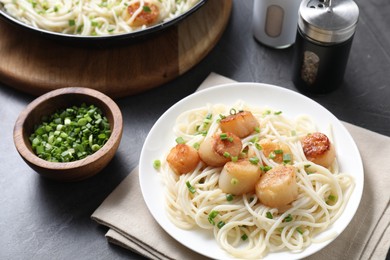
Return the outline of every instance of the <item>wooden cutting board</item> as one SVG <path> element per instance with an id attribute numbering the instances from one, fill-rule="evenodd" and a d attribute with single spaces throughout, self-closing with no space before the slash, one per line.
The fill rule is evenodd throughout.
<path id="1" fill-rule="evenodd" d="M 0 82 L 19 90 L 36 96 L 58 88 L 75 86 L 92 88 L 100 91 L 114 98 L 122 97 L 138 93 L 161 85 L 183 74 L 195 65 L 207 55 L 219 40 L 227 24 L 232 8 L 232 0 L 208 0 L 201 8 L 178 24 L 146 39 L 125 45 L 100 47 L 73 46 L 51 40 L 23 30 L 0 20 Z"/>

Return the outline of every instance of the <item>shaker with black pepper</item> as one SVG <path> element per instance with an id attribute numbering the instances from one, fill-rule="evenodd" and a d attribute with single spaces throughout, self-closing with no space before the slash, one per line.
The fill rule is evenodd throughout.
<path id="1" fill-rule="evenodd" d="M 293 77 L 293 82 L 301 92 L 321 94 L 326 93 L 336 89 L 342 83 L 359 15 L 359 8 L 353 0 L 303 0 L 299 9 L 298 27 L 294 50 Z"/>

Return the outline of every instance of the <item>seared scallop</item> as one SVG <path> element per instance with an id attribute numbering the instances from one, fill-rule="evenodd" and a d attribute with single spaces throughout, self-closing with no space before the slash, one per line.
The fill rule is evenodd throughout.
<path id="1" fill-rule="evenodd" d="M 257 197 L 258 197 L 261 203 L 269 207 L 282 209 L 292 202 L 297 199 L 298 195 L 298 187 L 296 179 L 296 171 L 294 167 L 290 165 L 280 165 L 273 168 L 262 175 L 255 188 Z"/>
<path id="2" fill-rule="evenodd" d="M 198 151 L 194 148 L 185 144 L 177 144 L 176 146 L 171 149 L 166 159 L 169 165 L 173 171 L 177 174 L 184 174 L 190 172 L 192 172 L 196 167 L 200 161 L 200 158 L 198 154 Z"/>
<path id="3" fill-rule="evenodd" d="M 228 133 L 217 133 L 210 137 L 205 138 L 205 140 L 200 144 L 199 151 L 199 155 L 202 161 L 206 163 L 207 165 L 217 167 L 223 166 L 225 163 L 231 160 L 231 157 L 238 157 L 241 152 L 242 146 L 241 139 L 232 133 L 226 132 Z"/>
<path id="4" fill-rule="evenodd" d="M 291 151 L 288 145 L 283 143 L 271 141 L 270 139 L 263 139 L 259 141 L 259 145 L 261 146 L 263 153 L 267 158 L 271 159 L 275 162 L 278 163 L 282 163 L 284 160 L 285 155 L 288 154 L 290 155 L 290 161 L 292 161 L 293 160 Z"/>
<path id="5" fill-rule="evenodd" d="M 240 112 L 233 114 L 230 115 L 220 120 L 220 126 L 222 131 L 225 132 L 229 132 L 233 133 L 238 136 L 238 137 L 243 138 L 249 135 L 255 131 L 258 126 L 259 128 L 259 123 L 258 121 L 253 115 L 250 111 L 240 111 Z"/>
<path id="6" fill-rule="evenodd" d="M 259 180 L 261 176 L 261 171 L 258 165 L 251 163 L 249 160 L 246 159 L 235 162 L 231 161 L 225 164 L 219 178 L 219 186 L 223 192 L 228 193 L 235 195 L 241 195 L 245 193 L 254 192 L 256 184 Z"/>
<path id="7" fill-rule="evenodd" d="M 335 159 L 336 155 L 334 145 L 330 141 L 328 137 L 324 134 L 319 132 L 315 132 L 304 137 L 301 140 L 303 151 L 307 159 L 308 160 L 327 168 L 332 164 Z"/>

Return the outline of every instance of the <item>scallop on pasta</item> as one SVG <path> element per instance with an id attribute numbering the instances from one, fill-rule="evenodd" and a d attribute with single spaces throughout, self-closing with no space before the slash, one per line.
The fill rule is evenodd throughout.
<path id="1" fill-rule="evenodd" d="M 22 22 L 32 26 L 38 28 L 52 32 L 75 35 L 88 36 L 103 36 L 128 33 L 144 29 L 157 24 L 171 20 L 188 11 L 200 1 L 198 0 L 91 0 L 0 0 L 0 4 L 4 5 L 4 10 L 13 17 Z"/>
<path id="2" fill-rule="evenodd" d="M 161 155 L 158 171 L 164 186 L 166 212 L 171 222 L 181 229 L 204 229 L 210 232 L 219 246 L 232 256 L 241 259 L 256 259 L 264 257 L 271 252 L 288 251 L 300 252 L 313 243 L 319 242 L 316 236 L 330 227 L 341 215 L 353 191 L 355 183 L 351 173 L 343 173 L 339 169 L 331 128 L 319 130 L 313 120 L 306 115 L 290 118 L 284 115 L 283 111 L 264 106 L 253 106 L 240 100 L 230 106 L 219 104 L 210 104 L 183 112 L 176 120 L 173 131 L 178 143 L 176 147 L 166 147 L 166 154 Z"/>

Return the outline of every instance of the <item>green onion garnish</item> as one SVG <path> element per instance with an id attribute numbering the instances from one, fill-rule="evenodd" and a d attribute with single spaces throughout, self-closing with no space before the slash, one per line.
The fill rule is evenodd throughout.
<path id="1" fill-rule="evenodd" d="M 284 163 L 288 163 L 291 162 L 291 155 L 289 154 L 283 154 L 283 161 Z"/>
<path id="2" fill-rule="evenodd" d="M 196 192 L 195 188 L 191 185 L 189 181 L 188 182 L 187 180 L 186 185 L 189 191 L 193 194 Z"/>
<path id="3" fill-rule="evenodd" d="M 217 226 L 220 230 L 225 224 L 225 222 L 223 221 L 219 221 L 217 225 Z"/>
<path id="4" fill-rule="evenodd" d="M 233 185 L 237 185 L 239 183 L 238 179 L 234 178 L 231 179 L 231 184 Z"/>
<path id="5" fill-rule="evenodd" d="M 294 219 L 293 218 L 291 214 L 287 214 L 289 215 L 283 219 L 283 222 L 290 222 Z"/>
<path id="6" fill-rule="evenodd" d="M 260 166 L 260 169 L 265 172 L 266 172 L 272 169 L 272 167 L 267 165 L 263 166 Z"/>
<path id="7" fill-rule="evenodd" d="M 252 158 L 249 158 L 250 163 L 255 164 L 253 165 L 257 165 L 259 161 L 259 158 L 255 157 L 250 157 Z"/>
<path id="8" fill-rule="evenodd" d="M 335 202 L 337 200 L 337 196 L 331 194 L 331 195 L 328 196 L 328 201 Z"/>
<path id="9" fill-rule="evenodd" d="M 228 201 L 232 201 L 234 198 L 235 197 L 231 194 L 226 194 L 226 200 Z"/>
<path id="10" fill-rule="evenodd" d="M 29 138 L 34 152 L 41 158 L 47 161 L 56 162 L 70 162 L 85 158 L 100 149 L 108 140 L 111 134 L 109 122 L 100 109 L 93 105 L 88 106 L 84 103 L 79 106 L 75 106 L 65 109 L 56 111 L 53 115 L 42 117 L 42 124 L 35 126 L 34 132 Z"/>
<path id="11" fill-rule="evenodd" d="M 248 239 L 248 238 L 247 234 L 243 234 L 241 237 L 242 240 L 244 241 Z"/>
<path id="12" fill-rule="evenodd" d="M 151 12 L 151 8 L 148 6 L 144 5 L 143 7 L 143 11 L 148 12 L 146 13 L 150 13 Z"/>
<path id="13" fill-rule="evenodd" d="M 267 212 L 266 215 L 267 218 L 272 219 L 273 219 L 273 214 L 271 212 Z"/>
<path id="14" fill-rule="evenodd" d="M 214 210 L 210 212 L 208 216 L 208 221 L 213 225 L 215 225 L 215 221 L 214 220 L 217 216 L 219 213 L 219 212 Z"/>
<path id="15" fill-rule="evenodd" d="M 154 160 L 153 165 L 154 168 L 158 170 L 159 168 L 160 170 L 161 165 L 161 161 L 159 160 Z"/>
<path id="16" fill-rule="evenodd" d="M 177 144 L 184 144 L 185 142 L 186 141 L 182 138 L 184 137 L 177 137 L 175 140 Z"/>
<path id="17" fill-rule="evenodd" d="M 220 135 L 220 139 L 222 140 L 226 140 L 228 137 L 229 136 L 225 133 L 221 133 Z"/>
<path id="18" fill-rule="evenodd" d="M 200 145 L 200 144 L 196 142 L 196 143 L 193 144 L 193 146 L 197 151 L 199 149 Z"/>

